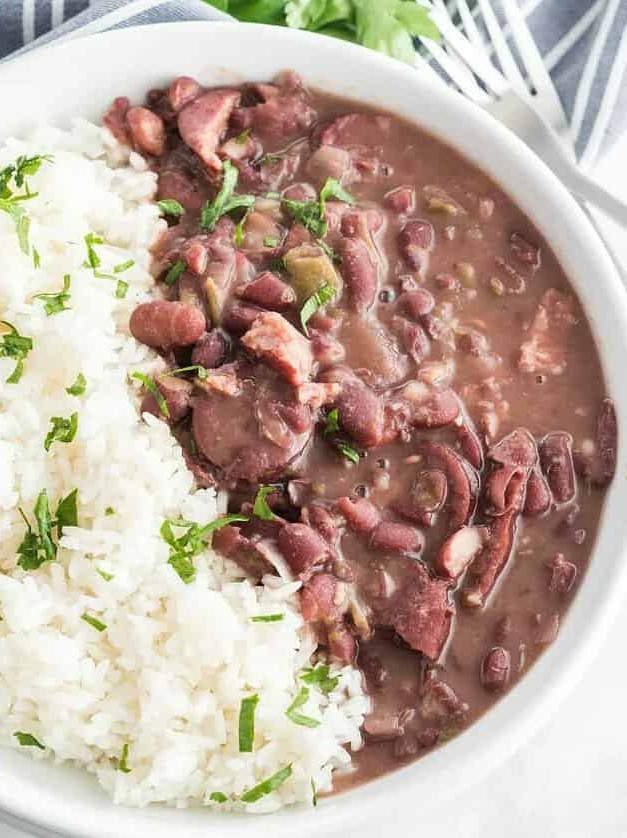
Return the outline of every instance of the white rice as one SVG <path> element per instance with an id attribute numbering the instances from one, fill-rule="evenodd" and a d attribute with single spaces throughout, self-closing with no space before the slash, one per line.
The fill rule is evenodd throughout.
<path id="1" fill-rule="evenodd" d="M 68 133 L 43 127 L 27 142 L 10 140 L 0 150 L 0 169 L 21 154 L 54 154 L 54 162 L 44 164 L 31 182 L 40 195 L 25 203 L 31 218 L 30 240 L 40 254 L 40 269 L 20 249 L 12 218 L 0 211 L 0 317 L 34 340 L 19 384 L 5 384 L 16 361 L 0 359 L 0 745 L 27 750 L 33 757 L 75 762 L 93 773 L 117 803 L 141 806 L 157 801 L 184 807 L 195 803 L 264 813 L 297 801 L 312 802 L 312 782 L 318 791 L 330 790 L 333 769 L 351 764 L 345 745 L 361 746 L 360 728 L 368 705 L 357 669 L 338 669 L 339 685 L 328 697 L 314 687 L 302 712 L 321 721 L 311 728 L 295 724 L 284 713 L 303 685 L 299 676 L 314 650 L 298 608 L 297 584 L 270 577 L 256 587 L 209 549 L 195 560 L 197 579 L 187 586 L 168 563 L 168 548 L 158 533 L 165 517 L 207 522 L 218 514 L 215 492 L 197 489 L 167 426 L 151 416 L 138 416 L 138 393 L 127 377 L 132 370 L 153 373 L 163 362 L 129 335 L 127 325 L 133 306 L 154 294 L 148 248 L 164 225 L 154 204 L 155 178 L 138 155 L 125 153 L 108 132 L 79 119 Z M 79 527 L 65 528 L 56 559 L 29 573 L 17 566 L 17 550 L 26 530 L 18 506 L 34 524 L 33 508 L 40 490 L 46 488 L 53 513 L 60 498 L 78 488 Z M 134 266 L 120 275 L 130 286 L 126 299 L 115 299 L 115 282 L 98 277 L 85 264 L 84 236 L 91 231 L 103 237 L 100 272 L 110 273 L 113 266 L 134 259 Z M 241 699 L 257 692 L 255 752 L 238 753 L 238 721 Z M 66 417 L 78 412 L 78 431 L 73 443 L 55 442 L 47 453 L 43 444 L 52 416 Z M 241 794 L 289 764 L 293 773 L 276 791 L 247 806 L 237 801 Z M 70 310 L 47 317 L 35 293 L 60 291 L 64 274 L 71 274 Z M 86 394 L 76 397 L 65 392 L 81 372 L 87 380 Z M 19 731 L 35 737 L 46 749 L 20 746 L 14 734 Z M 281 622 L 251 623 L 251 615 L 285 613 Z M 107 626 L 101 633 L 81 618 L 87 613 Z M 118 770 L 118 761 L 127 745 L 129 774 Z M 220 792 L 230 799 L 222 804 L 210 801 L 211 792 Z M 108 582 L 97 571 L 114 576 Z"/>

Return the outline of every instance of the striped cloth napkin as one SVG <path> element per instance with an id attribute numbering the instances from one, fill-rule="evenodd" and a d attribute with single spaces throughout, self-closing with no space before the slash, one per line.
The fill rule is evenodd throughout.
<path id="1" fill-rule="evenodd" d="M 627 0 L 518 0 L 561 97 L 571 125 L 581 166 L 587 169 L 627 125 Z M 113 28 L 174 20 L 224 20 L 230 17 L 199 0 L 67 0 L 0 0 L 0 58 L 49 42 L 63 35 L 95 32 Z"/>

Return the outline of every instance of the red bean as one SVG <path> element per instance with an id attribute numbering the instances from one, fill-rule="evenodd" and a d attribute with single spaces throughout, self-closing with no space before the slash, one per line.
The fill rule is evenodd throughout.
<path id="1" fill-rule="evenodd" d="M 160 156 L 165 148 L 165 127 L 161 118 L 147 108 L 137 106 L 129 109 L 126 116 L 133 142 L 142 151 L 154 156 Z"/>
<path id="2" fill-rule="evenodd" d="M 361 239 L 346 238 L 342 240 L 339 248 L 342 259 L 341 272 L 348 291 L 353 309 L 360 311 L 365 311 L 372 307 L 375 301 L 378 287 L 378 269 L 368 248 Z"/>
<path id="3" fill-rule="evenodd" d="M 293 288 L 269 271 L 265 271 L 243 287 L 239 295 L 245 300 L 266 309 L 274 311 L 282 311 L 292 306 L 296 301 L 296 295 Z"/>
<path id="4" fill-rule="evenodd" d="M 403 554 L 420 552 L 424 545 L 424 539 L 420 531 L 406 524 L 388 521 L 383 521 L 378 524 L 373 533 L 371 541 L 372 547 L 376 549 Z"/>
<path id="5" fill-rule="evenodd" d="M 348 497 L 341 497 L 336 502 L 336 506 L 345 518 L 349 527 L 356 532 L 370 533 L 379 522 L 381 518 L 380 512 L 376 506 L 369 501 L 363 498 L 352 499 Z"/>
<path id="6" fill-rule="evenodd" d="M 325 561 L 329 554 L 329 545 L 315 530 L 305 524 L 299 523 L 292 523 L 284 526 L 279 532 L 278 545 L 281 552 L 292 570 L 299 575 L 309 575 L 314 568 Z"/>
<path id="7" fill-rule="evenodd" d="M 163 350 L 168 350 L 175 347 L 188 346 L 198 341 L 205 331 L 206 321 L 204 314 L 194 306 L 179 302 L 173 302 L 161 300 L 141 304 L 136 308 L 131 316 L 129 325 L 132 335 L 139 341 L 149 346 Z"/>
<path id="8" fill-rule="evenodd" d="M 204 367 L 208 369 L 215 368 L 223 364 L 226 359 L 228 345 L 226 336 L 218 330 L 214 330 L 202 336 L 196 343 L 192 353 L 192 364 L 196 364 Z"/>

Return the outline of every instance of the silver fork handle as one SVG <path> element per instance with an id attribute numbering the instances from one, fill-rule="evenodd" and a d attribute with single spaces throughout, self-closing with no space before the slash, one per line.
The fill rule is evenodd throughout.
<path id="1" fill-rule="evenodd" d="M 586 174 L 575 164 L 568 160 L 564 159 L 559 167 L 562 171 L 554 170 L 571 192 L 583 201 L 592 204 L 623 227 L 627 227 L 627 202 L 622 200 Z"/>

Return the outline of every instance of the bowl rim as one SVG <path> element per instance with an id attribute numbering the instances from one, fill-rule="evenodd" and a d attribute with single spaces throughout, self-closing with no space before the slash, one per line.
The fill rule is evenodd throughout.
<path id="1" fill-rule="evenodd" d="M 621 515 L 627 497 L 624 417 L 627 413 L 627 382 L 621 387 L 619 356 L 627 355 L 627 296 L 609 256 L 581 208 L 550 170 L 517 138 L 484 111 L 434 79 L 384 55 L 313 33 L 256 24 L 186 21 L 129 27 L 52 44 L 0 65 L 0 89 L 10 79 L 32 84 L 46 67 L 52 67 L 57 59 L 91 62 L 95 56 L 141 43 L 146 48 L 168 37 L 202 39 L 217 34 L 253 47 L 261 41 L 264 51 L 298 49 L 319 59 L 379 72 L 389 85 L 411 86 L 417 95 L 436 102 L 442 113 L 454 114 L 466 128 L 458 143 L 450 137 L 440 137 L 489 174 L 525 213 L 532 202 L 547 222 L 537 225 L 558 257 L 584 305 L 594 333 L 608 386 L 619 408 L 618 472 L 604 505 L 602 520 L 589 568 L 558 638 L 509 694 L 456 739 L 422 759 L 374 781 L 322 802 L 316 810 L 298 808 L 259 818 L 218 816 L 203 810 L 179 810 L 157 807 L 135 810 L 104 803 L 96 808 L 37 788 L 38 813 L 33 813 L 33 791 L 27 780 L 0 765 L 0 812 L 42 836 L 54 834 L 89 838 L 130 838 L 150 828 L 152 838 L 166 838 L 183 828 L 188 838 L 204 835 L 248 836 L 253 828 L 280 838 L 298 828 L 305 835 L 336 832 L 350 822 L 352 829 L 398 807 L 432 806 L 477 781 L 528 739 L 575 684 L 598 650 L 627 590 L 627 516 Z M 589 270 L 595 268 L 595 293 L 600 287 L 606 308 L 603 324 L 591 317 L 590 310 L 601 311 L 584 279 L 580 259 Z M 481 153 L 464 147 L 466 134 L 484 136 L 488 147 Z M 529 195 L 508 186 L 515 174 L 527 181 Z M 575 254 L 555 245 L 566 238 L 560 226 L 571 235 Z M 612 552 L 613 566 L 598 556 L 602 549 Z M 561 213 L 559 222 L 552 220 L 547 210 Z M 595 570 L 607 563 L 602 579 Z M 596 599 L 596 605 L 590 613 L 584 607 Z M 501 176 L 492 175 L 491 167 L 500 168 Z M 421 125 L 423 120 L 403 114 Z M 189 813 L 202 812 L 202 820 Z"/>

